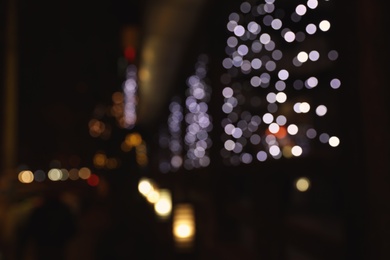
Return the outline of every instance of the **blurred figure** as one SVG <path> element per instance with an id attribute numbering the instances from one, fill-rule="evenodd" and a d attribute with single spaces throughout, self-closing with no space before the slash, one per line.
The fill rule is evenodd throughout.
<path id="1" fill-rule="evenodd" d="M 31 211 L 30 215 L 25 224 L 20 231 L 17 252 L 17 260 L 35 260 L 56 259 L 60 260 L 66 258 L 66 250 L 68 243 L 76 231 L 76 225 L 75 218 L 69 206 L 60 199 L 59 194 L 55 193 L 49 193 L 45 195 L 41 204 Z"/>

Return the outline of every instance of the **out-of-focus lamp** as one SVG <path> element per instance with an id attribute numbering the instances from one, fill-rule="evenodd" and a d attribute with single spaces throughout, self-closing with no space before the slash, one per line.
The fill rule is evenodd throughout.
<path id="1" fill-rule="evenodd" d="M 180 250 L 189 250 L 193 248 L 194 241 L 195 237 L 195 221 L 194 210 L 192 205 L 187 203 L 182 203 L 184 204 L 179 204 L 174 207 L 173 222 L 173 235 L 176 249 Z"/>
<path id="2" fill-rule="evenodd" d="M 148 178 L 141 178 L 138 183 L 138 190 L 142 195 L 146 197 L 148 193 L 149 193 L 153 190 L 153 186 L 151 180 Z"/>
<path id="3" fill-rule="evenodd" d="M 168 219 L 171 214 L 172 210 L 172 200 L 170 191 L 167 189 L 160 189 L 159 199 L 158 200 L 154 205 L 154 209 L 157 215 L 161 220 L 165 220 Z"/>

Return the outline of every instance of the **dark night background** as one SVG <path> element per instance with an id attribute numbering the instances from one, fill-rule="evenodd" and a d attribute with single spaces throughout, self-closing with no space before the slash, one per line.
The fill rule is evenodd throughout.
<path id="1" fill-rule="evenodd" d="M 157 126 L 166 120 L 167 115 L 164 111 L 172 94 L 182 91 L 180 84 L 193 69 L 193 62 L 199 50 L 205 49 L 212 54 L 210 58 L 214 72 L 210 77 L 217 83 L 220 76 L 219 61 L 224 54 L 225 34 L 220 28 L 225 26 L 225 16 L 237 7 L 237 1 L 196 1 L 158 0 L 37 1 L 17 0 L 17 22 L 18 72 L 17 127 L 15 172 L 23 167 L 49 169 L 53 160 L 58 160 L 65 169 L 77 166 L 93 166 L 92 157 L 99 149 L 105 149 L 109 155 L 121 157 L 121 168 L 111 171 L 102 171 L 101 186 L 95 187 L 79 184 L 69 185 L 68 182 L 24 185 L 17 182 L 16 172 L 9 181 L 6 167 L 1 166 L 0 197 L 0 260 L 23 259 L 17 252 L 23 238 L 41 230 L 18 227 L 14 216 L 28 216 L 24 209 L 41 201 L 34 198 L 38 195 L 50 199 L 61 193 L 67 194 L 67 201 L 76 208 L 74 231 L 68 251 L 60 253 L 60 248 L 44 246 L 44 254 L 66 259 L 236 259 L 296 260 L 339 259 L 390 259 L 390 253 L 389 110 L 388 74 L 389 68 L 389 18 L 383 1 L 347 1 L 335 3 L 332 15 L 335 30 L 332 39 L 341 55 L 338 70 L 342 76 L 343 89 L 336 105 L 340 110 L 332 118 L 341 129 L 342 144 L 338 152 L 321 151 L 309 158 L 292 161 L 270 162 L 255 166 L 227 167 L 216 161 L 204 170 L 182 171 L 164 175 L 158 173 L 157 161 L 160 153 L 156 139 Z M 161 83 L 161 87 L 154 86 L 153 91 L 140 97 L 141 113 L 140 122 L 131 131 L 139 131 L 148 144 L 150 165 L 141 169 L 136 166 L 133 151 L 125 156 L 116 151 L 127 131 L 119 128 L 112 118 L 104 118 L 112 127 L 112 139 L 108 141 L 91 138 L 87 122 L 96 114 L 97 108 L 112 106 L 112 93 L 122 90 L 123 74 L 118 62 L 123 55 L 121 32 L 127 26 L 137 27 L 140 47 L 146 45 L 148 37 L 162 38 L 154 48 L 160 59 L 151 84 Z M 191 202 L 196 208 L 197 237 L 194 250 L 186 253 L 174 251 L 170 222 L 157 222 L 152 209 L 136 191 L 137 180 L 143 176 L 149 176 L 174 192 L 174 203 Z M 6 24 L 8 0 L 0 3 L 0 78 L 5 78 Z M 309 176 L 315 188 L 306 193 L 299 193 L 292 188 L 293 180 L 301 175 Z M 0 134 L 4 136 L 6 125 L 4 112 L 1 116 Z M 221 104 L 216 100 L 210 107 L 219 116 Z M 2 103 L 6 87 L 4 80 L 0 83 Z M 6 149 L 1 149 L 1 163 L 5 165 Z M 219 132 L 215 130 L 213 140 L 220 140 Z M 193 23 L 192 27 L 183 21 L 191 18 Z M 139 51 L 136 58 L 139 63 L 142 57 Z M 57 232 L 65 236 L 67 229 Z M 212 155 L 219 156 L 216 149 Z"/>
<path id="2" fill-rule="evenodd" d="M 87 122 L 91 117 L 97 102 L 109 103 L 113 92 L 120 89 L 120 81 L 117 70 L 117 59 L 121 54 L 119 29 L 124 23 L 139 23 L 139 11 L 138 4 L 115 1 L 66 1 L 52 2 L 48 1 L 36 2 L 25 1 L 20 3 L 20 94 L 20 115 L 22 119 L 19 128 L 27 130 L 22 132 L 19 139 L 21 160 L 32 166 L 43 165 L 53 158 L 80 154 L 85 160 L 91 156 L 91 148 L 93 141 L 89 136 Z M 127 19 L 124 10 L 130 10 L 130 16 L 134 19 Z M 36 155 L 32 162 L 31 157 L 32 153 Z"/>

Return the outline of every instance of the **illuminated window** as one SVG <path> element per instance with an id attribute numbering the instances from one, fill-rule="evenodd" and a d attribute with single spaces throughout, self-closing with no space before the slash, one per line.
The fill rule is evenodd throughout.
<path id="1" fill-rule="evenodd" d="M 221 76 L 223 103 L 222 110 L 225 115 L 221 122 L 223 143 L 220 153 L 227 165 L 248 164 L 255 161 L 263 161 L 307 156 L 321 149 L 334 149 L 341 143 L 337 133 L 337 127 L 331 119 L 337 113 L 336 100 L 341 82 L 334 67 L 339 53 L 333 48 L 329 37 L 332 32 L 332 22 L 329 11 L 332 6 L 330 1 L 316 1 L 318 0 L 280 2 L 272 0 L 246 1 L 239 4 L 235 12 L 229 13 L 226 25 L 227 33 L 225 51 L 226 55 L 221 64 L 226 72 Z"/>

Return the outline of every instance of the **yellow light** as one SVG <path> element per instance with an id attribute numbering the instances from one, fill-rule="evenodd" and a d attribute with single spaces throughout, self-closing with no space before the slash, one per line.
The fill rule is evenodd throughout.
<path id="1" fill-rule="evenodd" d="M 101 153 L 97 153 L 97 155 L 96 153 L 93 159 L 94 165 L 99 168 L 100 167 L 104 167 L 104 166 L 106 163 L 107 158 L 105 154 Z"/>
<path id="2" fill-rule="evenodd" d="M 18 174 L 18 178 L 21 183 L 30 183 L 34 180 L 34 176 L 32 172 L 27 170 L 23 171 L 22 171 Z"/>
<path id="3" fill-rule="evenodd" d="M 137 146 L 141 144 L 142 142 L 142 138 L 140 134 L 136 133 L 132 133 L 127 135 L 125 141 L 127 145 L 132 146 Z"/>
<path id="4" fill-rule="evenodd" d="M 156 213 L 161 219 L 165 219 L 168 218 L 171 213 L 172 209 L 172 200 L 170 191 L 167 189 L 161 189 L 160 191 L 160 195 L 158 200 L 154 205 L 154 209 Z"/>
<path id="5" fill-rule="evenodd" d="M 182 250 L 190 249 L 192 248 L 195 236 L 195 228 L 194 211 L 192 205 L 187 203 L 183 203 L 185 204 L 180 204 L 176 205 L 174 209 L 173 222 L 173 229 L 172 229 L 174 237 L 175 245 L 177 249 Z"/>
<path id="6" fill-rule="evenodd" d="M 62 171 L 56 168 L 53 168 L 49 170 L 48 174 L 48 178 L 52 181 L 57 181 L 61 180 L 62 176 Z"/>
<path id="7" fill-rule="evenodd" d="M 174 228 L 174 234 L 179 238 L 188 238 L 192 236 L 194 232 L 193 231 L 193 227 L 189 223 L 183 222 L 184 223 L 177 224 Z"/>
<path id="8" fill-rule="evenodd" d="M 160 193 L 158 189 L 154 189 L 146 195 L 146 197 L 147 201 L 153 204 L 157 202 L 159 200 L 160 194 Z"/>
<path id="9" fill-rule="evenodd" d="M 296 181 L 296 186 L 297 190 L 298 190 L 302 192 L 304 192 L 308 190 L 310 186 L 310 182 L 309 179 L 308 179 L 304 177 L 300 178 Z"/>
<path id="10" fill-rule="evenodd" d="M 291 146 L 287 145 L 288 146 L 284 146 L 282 150 L 283 156 L 287 158 L 291 158 L 293 155 L 291 151 Z"/>
<path id="11" fill-rule="evenodd" d="M 148 196 L 146 195 L 153 191 L 154 187 L 153 189 L 152 181 L 150 179 L 146 178 L 141 178 L 139 181 L 138 186 L 138 191 L 144 196 Z"/>

